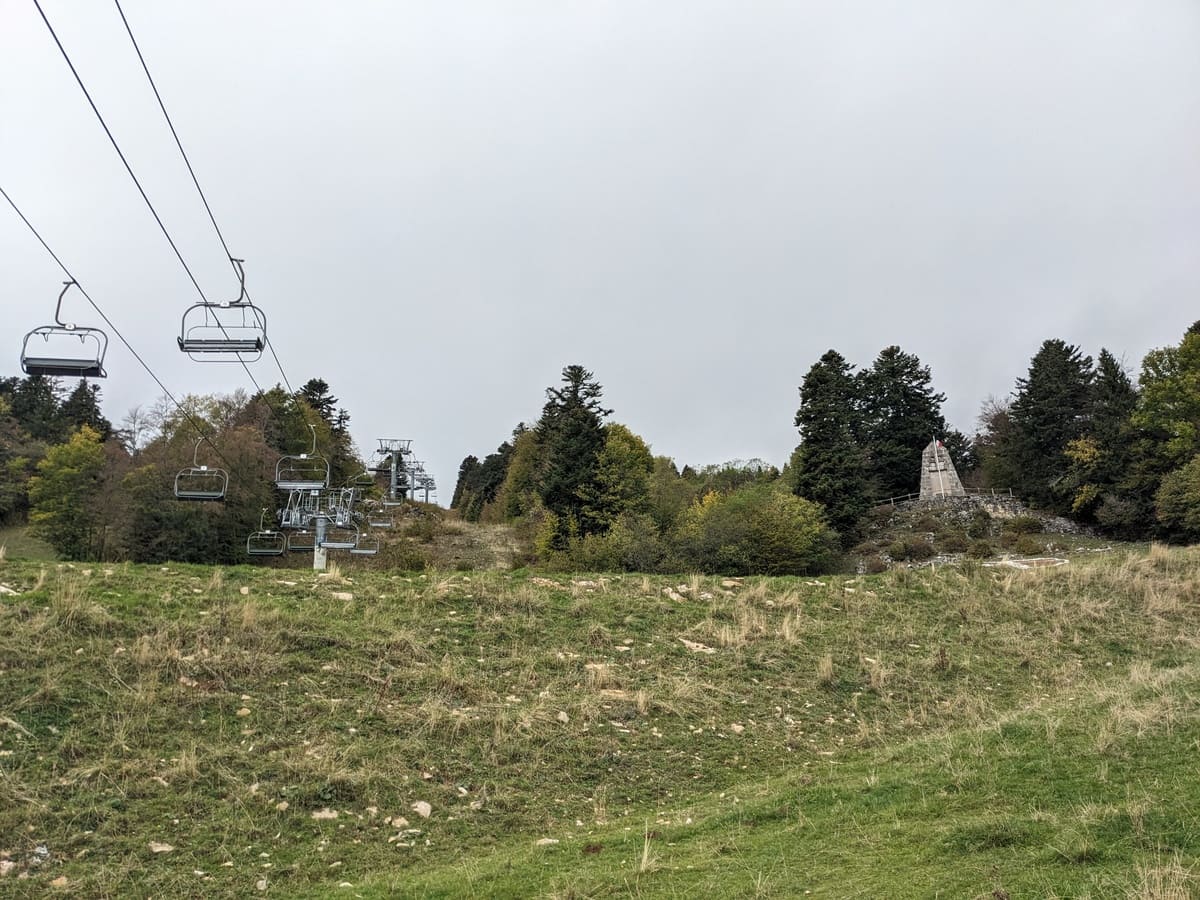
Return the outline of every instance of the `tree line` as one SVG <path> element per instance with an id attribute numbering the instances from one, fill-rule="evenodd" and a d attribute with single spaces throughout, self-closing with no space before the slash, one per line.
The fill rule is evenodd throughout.
<path id="1" fill-rule="evenodd" d="M 0 526 L 26 521 L 64 558 L 82 560 L 168 561 L 232 564 L 245 561 L 245 537 L 260 526 L 265 508 L 268 528 L 274 520 L 276 496 L 273 486 L 276 462 L 283 455 L 309 452 L 315 428 L 318 450 L 330 461 L 332 482 L 339 485 L 364 469 L 349 438 L 349 415 L 322 379 L 312 379 L 292 395 L 278 386 L 251 396 L 241 390 L 229 395 L 186 396 L 178 407 L 164 400 L 149 410 L 135 409 L 116 427 L 100 413 L 100 387 L 82 381 L 67 395 L 54 379 L 32 376 L 0 380 Z M 221 503 L 182 502 L 175 497 L 175 475 L 195 461 L 229 472 L 228 494 Z"/>
<path id="2" fill-rule="evenodd" d="M 1200 539 L 1200 326 L 1197 322 L 1176 345 L 1148 352 L 1136 381 L 1112 352 L 1102 348 L 1096 360 L 1059 338 L 1044 341 L 1008 398 L 983 402 L 976 432 L 971 437 L 949 426 L 942 413 L 945 395 L 934 390 L 930 368 L 897 346 L 885 347 L 868 366 L 859 370 L 834 349 L 825 352 L 804 374 L 794 421 L 800 441 L 784 468 L 734 463 L 697 469 L 652 454 L 646 442 L 624 425 L 611 421 L 594 374 L 578 364 L 564 368 L 560 385 L 549 387 L 540 418 L 531 427 L 523 423 L 492 454 L 462 460 L 451 505 L 467 520 L 516 523 L 532 536 L 536 563 L 560 568 L 743 573 L 817 572 L 860 539 L 866 513 L 882 500 L 913 494 L 919 490 L 922 451 L 934 438 L 942 441 L 967 486 L 1009 490 L 1039 512 L 1065 516 L 1117 538 L 1182 541 Z"/>

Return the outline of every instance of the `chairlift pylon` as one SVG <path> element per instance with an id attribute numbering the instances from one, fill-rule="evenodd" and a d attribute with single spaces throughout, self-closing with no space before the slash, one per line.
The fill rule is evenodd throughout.
<path id="1" fill-rule="evenodd" d="M 180 335 L 177 340 L 180 349 L 193 360 L 201 362 L 241 361 L 250 362 L 260 358 L 266 344 L 266 314 L 249 301 L 246 293 L 243 260 L 230 258 L 238 272 L 241 290 L 237 299 L 224 303 L 202 301 L 189 306 L 182 316 Z"/>
<path id="2" fill-rule="evenodd" d="M 248 535 L 246 551 L 249 556 L 278 556 L 283 554 L 287 548 L 287 541 L 282 532 L 265 528 L 265 518 L 266 508 L 264 508 L 260 516 L 260 529 Z"/>
<path id="3" fill-rule="evenodd" d="M 199 446 L 204 440 L 203 435 L 196 443 L 192 466 L 182 469 L 175 477 L 174 492 L 176 499 L 192 501 L 224 501 L 228 489 L 229 475 L 224 469 L 199 464 L 198 459 Z"/>
<path id="4" fill-rule="evenodd" d="M 316 428 L 310 424 L 312 432 L 312 451 L 308 453 L 282 456 L 277 462 L 275 480 L 276 488 L 280 490 L 293 491 L 320 490 L 327 486 L 330 476 L 330 466 L 327 460 L 316 453 Z"/>
<path id="5" fill-rule="evenodd" d="M 73 279 L 65 283 L 58 299 L 55 315 L 55 324 L 39 326 L 26 334 L 22 347 L 21 362 L 22 370 L 28 375 L 106 378 L 103 364 L 108 342 L 107 334 L 100 329 L 62 321 L 61 310 L 63 298 L 72 285 L 78 286 Z M 35 338 L 41 338 L 42 344 L 38 344 Z M 79 341 L 78 349 L 72 341 Z"/>

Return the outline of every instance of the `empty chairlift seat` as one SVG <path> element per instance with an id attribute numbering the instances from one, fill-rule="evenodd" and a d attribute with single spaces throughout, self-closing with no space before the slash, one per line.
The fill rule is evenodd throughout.
<path id="1" fill-rule="evenodd" d="M 54 324 L 40 326 L 27 333 L 22 344 L 21 367 L 27 375 L 60 376 L 75 378 L 107 377 L 103 367 L 108 341 L 106 333 L 99 329 L 63 322 L 60 317 L 63 297 L 75 281 L 68 281 L 59 295 Z"/>
<path id="2" fill-rule="evenodd" d="M 189 501 L 224 501 L 227 492 L 229 477 L 225 470 L 198 464 L 198 452 L 200 443 L 205 439 L 201 438 L 197 443 L 194 453 L 193 466 L 182 469 L 176 476 L 174 486 L 174 494 L 177 499 Z"/>
<path id="3" fill-rule="evenodd" d="M 260 529 L 252 533 L 247 537 L 246 551 L 248 556 L 279 556 L 284 554 L 287 548 L 287 540 L 282 532 L 270 529 L 265 526 L 265 519 L 266 509 L 263 510 L 260 516 Z"/>
<path id="4" fill-rule="evenodd" d="M 241 283 L 241 292 L 238 299 L 227 303 L 199 302 L 189 307 L 182 316 L 180 335 L 177 340 L 180 350 L 196 361 L 255 361 L 260 357 L 266 345 L 266 317 L 262 310 L 250 303 L 245 291 L 245 275 L 240 260 L 231 260 L 238 271 Z"/>
<path id="5" fill-rule="evenodd" d="M 313 437 L 311 452 L 293 455 L 285 455 L 278 460 L 276 468 L 275 481 L 276 488 L 282 491 L 304 491 L 321 490 L 327 486 L 330 476 L 330 469 L 328 461 L 316 453 L 316 426 L 310 425 Z"/>
<path id="6" fill-rule="evenodd" d="M 326 530 L 324 539 L 320 545 L 323 549 L 342 550 L 353 550 L 359 543 L 360 536 L 357 529 L 333 526 Z"/>

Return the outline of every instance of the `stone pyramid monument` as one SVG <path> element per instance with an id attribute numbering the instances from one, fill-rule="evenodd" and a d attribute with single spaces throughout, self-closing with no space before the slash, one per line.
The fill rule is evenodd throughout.
<path id="1" fill-rule="evenodd" d="M 965 496 L 965 491 L 947 451 L 940 441 L 935 439 L 924 450 L 922 456 L 922 468 L 920 490 L 920 500 L 931 500 L 951 496 Z"/>

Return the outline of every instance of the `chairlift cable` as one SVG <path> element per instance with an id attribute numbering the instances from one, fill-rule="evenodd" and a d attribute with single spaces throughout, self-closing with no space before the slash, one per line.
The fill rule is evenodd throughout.
<path id="1" fill-rule="evenodd" d="M 211 303 L 199 283 L 132 168 L 68 54 L 41 6 L 40 0 L 34 0 L 34 4 L 90 106 L 113 147 L 138 191 L 191 282 L 206 305 Z M 244 360 L 238 359 L 253 384 L 260 394 L 265 393 Z M 231 265 L 237 266 L 230 258 Z"/>
<path id="2" fill-rule="evenodd" d="M 202 188 L 192 165 L 151 73 L 119 0 L 113 0 L 117 10 L 171 133 L 220 243 L 236 272 L 237 268 L 234 258 L 209 202 Z M 266 342 L 290 394 L 294 392 L 268 335 Z M 243 290 L 247 300 L 251 300 L 249 292 L 245 290 L 243 277 Z"/>
<path id="3" fill-rule="evenodd" d="M 60 268 L 66 277 L 72 281 L 88 302 L 105 323 L 175 406 L 194 429 L 209 445 L 220 459 L 229 467 L 231 472 L 235 471 L 232 464 L 202 427 L 198 421 L 180 402 L 99 306 L 78 281 L 58 255 L 54 251 L 0 184 L 0 194 Z"/>

